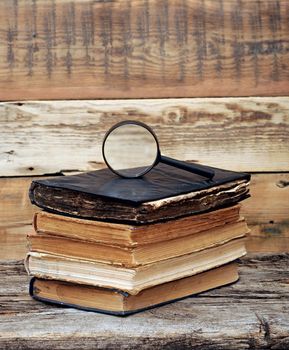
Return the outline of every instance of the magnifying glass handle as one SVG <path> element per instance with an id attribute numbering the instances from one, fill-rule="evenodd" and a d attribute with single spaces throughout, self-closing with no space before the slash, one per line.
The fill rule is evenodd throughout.
<path id="1" fill-rule="evenodd" d="M 161 155 L 160 160 L 160 162 L 178 168 L 206 177 L 210 179 L 214 177 L 215 173 L 213 170 L 208 169 L 201 165 L 195 164 L 190 164 L 171 158 L 164 156 Z"/>

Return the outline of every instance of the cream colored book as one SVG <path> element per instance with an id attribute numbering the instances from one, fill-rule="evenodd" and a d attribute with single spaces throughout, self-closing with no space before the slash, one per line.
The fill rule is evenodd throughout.
<path id="1" fill-rule="evenodd" d="M 132 294 L 137 294 L 142 290 L 153 286 L 197 274 L 233 261 L 245 255 L 246 251 L 244 241 L 242 237 L 219 246 L 161 261 L 145 265 L 135 268 L 129 268 L 77 259 L 69 258 L 50 254 L 35 252 L 31 252 L 27 255 L 26 264 L 26 268 L 29 275 L 40 278 L 60 280 L 65 281 L 109 288 L 114 288 L 122 290 Z"/>

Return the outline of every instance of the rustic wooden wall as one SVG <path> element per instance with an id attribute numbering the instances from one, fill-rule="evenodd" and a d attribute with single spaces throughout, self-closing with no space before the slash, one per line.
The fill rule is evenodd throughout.
<path id="1" fill-rule="evenodd" d="M 99 1 L 75 0 L 1 0 L 0 5 L 0 102 L 0 234 L 0 242 L 11 248 L 0 253 L 6 258 L 16 258 L 25 254 L 25 233 L 30 230 L 33 209 L 28 201 L 27 190 L 33 176 L 39 176 L 102 168 L 100 144 L 105 131 L 117 121 L 128 119 L 141 120 L 151 125 L 159 136 L 163 153 L 176 158 L 252 173 L 252 198 L 244 202 L 243 214 L 247 217 L 252 230 L 248 246 L 250 251 L 289 251 L 289 0 L 131 0 Z"/>
<path id="2" fill-rule="evenodd" d="M 163 154 L 182 159 L 206 163 L 213 166 L 232 169 L 238 171 L 263 172 L 288 171 L 289 125 L 289 97 L 266 98 L 218 98 L 196 99 L 126 100 L 62 101 L 0 103 L 0 135 L 5 142 L 0 145 L 0 151 L 3 156 L 0 160 L 0 175 L 8 176 L 52 174 L 67 170 L 90 170 L 103 166 L 101 151 L 101 143 L 105 133 L 114 123 L 128 119 L 142 120 L 153 127 L 158 136 Z"/>
<path id="3" fill-rule="evenodd" d="M 0 213 L 0 226 L 3 233 L 2 239 L 17 252 L 24 254 L 25 246 L 24 227 L 28 232 L 34 210 L 29 202 L 27 192 L 33 176 L 76 172 L 97 169 L 104 166 L 101 154 L 101 142 L 106 130 L 115 122 L 131 118 L 144 121 L 151 125 L 158 134 L 163 153 L 176 158 L 195 161 L 239 171 L 247 171 L 252 173 L 251 198 L 245 201 L 243 207 L 243 215 L 247 218 L 252 231 L 248 246 L 250 251 L 289 251 L 289 187 L 288 164 L 289 136 L 289 97 L 254 97 L 249 98 L 233 98 L 129 100 L 60 101 L 8 102 L 0 103 L 1 139 L 6 141 L 0 145 L 0 176 L 11 176 L 0 179 L 1 196 Z"/>
<path id="4" fill-rule="evenodd" d="M 288 23 L 289 5 L 288 0 L 116 0 L 112 1 L 100 0 L 56 0 L 52 1 L 38 0 L 1 0 L 0 5 L 0 99 L 10 100 L 19 99 L 123 98 L 166 97 L 288 95 L 289 61 Z"/>

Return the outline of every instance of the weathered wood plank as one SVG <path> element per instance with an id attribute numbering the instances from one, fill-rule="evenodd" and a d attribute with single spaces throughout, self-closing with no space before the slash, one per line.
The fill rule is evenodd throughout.
<path id="1" fill-rule="evenodd" d="M 24 225 L 4 228 L 0 228 L 0 260 L 13 260 L 24 259 L 28 250 L 27 246 L 27 242 L 26 235 L 33 231 L 31 224 L 22 224 Z"/>
<path id="2" fill-rule="evenodd" d="M 275 236 L 272 234 L 264 234 L 258 237 L 259 236 L 250 235 L 246 242 L 246 247 L 247 251 L 257 253 L 270 253 L 289 252 L 289 230 L 287 225 L 286 228 L 282 233 Z M 276 224 L 275 230 L 280 232 L 280 226 Z"/>
<path id="3" fill-rule="evenodd" d="M 289 174 L 256 174 L 252 176 L 250 189 L 251 197 L 245 201 L 241 212 L 246 218 L 249 224 L 251 231 L 247 240 L 246 246 L 248 251 L 253 252 L 289 252 Z"/>
<path id="4" fill-rule="evenodd" d="M 179 159 L 198 162 L 239 171 L 289 171 L 289 97 L 268 98 L 226 98 L 147 100 L 83 101 L 60 101 L 16 103 L 0 103 L 0 176 L 38 175 L 55 173 L 65 170 L 91 170 L 103 166 L 101 151 L 101 143 L 104 135 L 110 126 L 119 121 L 129 119 L 141 120 L 152 126 L 158 136 L 163 154 Z"/>
<path id="5" fill-rule="evenodd" d="M 0 100 L 31 99 L 67 99 L 167 97 L 288 95 L 289 89 L 289 44 L 288 40 L 289 32 L 288 19 L 289 5 L 287 0 L 221 0 L 128 0 L 100 1 L 58 0 L 53 1 L 37 0 L 1 0 L 0 8 Z"/>
<path id="6" fill-rule="evenodd" d="M 187 298 L 181 301 L 125 318 L 121 318 L 48 305 L 31 300 L 27 290 L 28 280 L 21 262 L 1 263 L 0 268 L 0 302 L 1 306 L 0 327 L 0 349 L 16 348 L 43 349 L 89 349 L 94 348 L 109 349 L 113 348 L 126 349 L 161 349 L 165 348 L 184 349 L 266 349 L 286 349 L 289 345 L 289 326 L 288 322 L 289 302 L 289 287 L 288 280 L 289 258 L 288 254 L 267 256 L 255 255 L 243 259 L 239 268 L 241 277 L 238 283 L 202 294 L 197 297 Z"/>
<path id="7" fill-rule="evenodd" d="M 285 225 L 288 224 L 289 203 L 289 186 L 284 186 L 289 180 L 289 174 L 253 174 L 250 187 L 251 198 L 245 200 L 242 204 L 241 214 L 244 216 L 251 226 L 255 226 L 254 235 L 258 236 L 262 234 L 261 224 L 264 226 L 264 231 L 268 229 L 268 233 L 270 233 L 269 227 L 275 225 L 281 224 Z M 38 208 L 31 205 L 28 195 L 28 190 L 31 183 L 36 177 L 25 177 L 23 178 L 0 178 L 0 192 L 1 196 L 0 209 L 0 227 L 18 226 L 31 223 L 33 214 Z"/>
<path id="8" fill-rule="evenodd" d="M 28 194 L 29 187 L 32 181 L 37 178 L 31 177 L 23 178 L 0 178 L 0 199 L 1 197 L 0 206 L 0 229 L 12 227 L 18 227 L 32 224 L 32 219 L 33 215 L 37 208 L 31 205 L 30 200 Z"/>
<path id="9" fill-rule="evenodd" d="M 289 186 L 285 186 L 289 183 L 288 174 L 254 174 L 252 177 L 252 183 L 250 189 L 252 197 L 243 202 L 242 214 L 247 220 L 251 231 L 247 246 L 248 251 L 289 252 L 289 247 L 288 243 L 289 235 L 289 224 L 288 220 L 289 206 Z M 1 197 L 0 206 L 0 230 L 1 242 L 11 247 L 0 249 L 0 258 L 12 258 L 11 254 L 13 248 L 13 258 L 23 258 L 26 250 L 26 242 L 25 235 L 31 230 L 31 226 L 33 214 L 38 208 L 31 206 L 28 196 L 28 189 L 33 178 L 29 177 L 26 178 L 0 178 L 0 193 Z"/>
<path id="10" fill-rule="evenodd" d="M 242 213 L 246 218 L 250 224 L 267 224 L 271 225 L 276 224 L 289 224 L 289 173 L 285 174 L 253 174 L 251 178 L 250 189 L 251 197 L 245 201 L 242 209 Z"/>

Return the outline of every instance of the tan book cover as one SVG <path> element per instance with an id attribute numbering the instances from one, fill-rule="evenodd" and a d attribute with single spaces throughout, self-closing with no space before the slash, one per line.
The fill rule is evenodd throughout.
<path id="1" fill-rule="evenodd" d="M 61 215 L 59 215 L 44 211 L 37 212 L 34 217 L 34 228 L 37 233 L 44 234 L 53 235 L 107 244 L 131 247 L 137 245 L 154 243 L 186 236 L 234 222 L 239 221 L 240 204 L 196 215 L 191 215 L 183 218 L 166 221 L 158 223 L 143 225 L 126 224 L 106 222 L 94 220 L 89 220 Z"/>
<path id="2" fill-rule="evenodd" d="M 74 258 L 119 265 L 126 267 L 135 267 L 195 252 L 223 244 L 237 238 L 245 236 L 248 231 L 247 225 L 244 219 L 239 221 L 194 234 L 161 242 L 131 247 L 127 247 L 90 242 L 51 235 L 37 234 L 32 234 L 28 235 L 29 250 L 33 252 L 39 252 L 52 254 L 70 258 Z"/>

